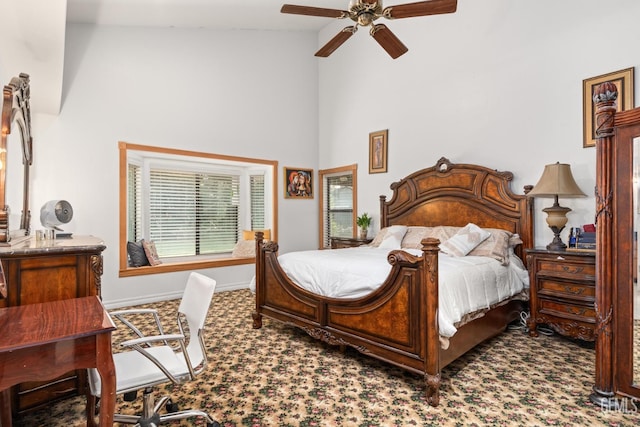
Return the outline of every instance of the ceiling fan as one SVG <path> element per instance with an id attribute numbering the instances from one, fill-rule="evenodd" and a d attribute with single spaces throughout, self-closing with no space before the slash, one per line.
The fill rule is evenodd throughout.
<path id="1" fill-rule="evenodd" d="M 408 48 L 396 37 L 385 24 L 373 24 L 378 18 L 395 19 L 422 16 L 451 13 L 456 12 L 457 0 L 430 0 L 404 4 L 383 8 L 381 0 L 350 0 L 348 11 L 343 10 L 286 4 L 282 6 L 281 13 L 336 18 L 340 19 L 349 18 L 357 25 L 346 27 L 314 54 L 319 57 L 327 57 L 331 54 L 355 33 L 359 26 L 371 26 L 370 34 L 385 50 L 394 60 L 407 52 Z"/>

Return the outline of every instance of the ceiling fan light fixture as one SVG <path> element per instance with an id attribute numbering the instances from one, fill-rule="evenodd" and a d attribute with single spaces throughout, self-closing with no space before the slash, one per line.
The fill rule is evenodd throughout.
<path id="1" fill-rule="evenodd" d="M 365 27 L 371 25 L 372 23 L 376 18 L 376 17 L 373 13 L 367 12 L 363 12 L 358 15 L 357 20 L 358 24 Z"/>

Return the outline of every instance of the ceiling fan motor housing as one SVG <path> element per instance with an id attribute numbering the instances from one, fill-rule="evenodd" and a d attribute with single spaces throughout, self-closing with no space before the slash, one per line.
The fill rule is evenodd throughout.
<path id="1" fill-rule="evenodd" d="M 368 26 L 380 16 L 382 12 L 382 2 L 380 1 L 369 3 L 358 0 L 353 0 L 351 3 L 349 8 L 350 12 L 350 18 L 355 22 L 362 26 Z"/>

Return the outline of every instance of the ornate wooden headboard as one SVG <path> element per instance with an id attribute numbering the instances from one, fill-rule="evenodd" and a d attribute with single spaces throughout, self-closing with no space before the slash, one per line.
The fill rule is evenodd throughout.
<path id="1" fill-rule="evenodd" d="M 510 172 L 501 172 L 482 166 L 467 164 L 453 164 L 443 156 L 434 166 L 415 172 L 390 186 L 393 192 L 391 199 L 387 202 L 385 195 L 380 196 L 381 213 L 380 218 L 381 227 L 394 225 L 429 226 L 445 225 L 462 227 L 471 222 L 481 227 L 503 229 L 519 234 L 524 243 L 515 250 L 522 259 L 523 249 L 533 247 L 534 241 L 533 200 L 525 195 L 516 195 L 509 187 L 514 175 Z M 525 186 L 525 194 L 531 190 L 532 186 Z"/>

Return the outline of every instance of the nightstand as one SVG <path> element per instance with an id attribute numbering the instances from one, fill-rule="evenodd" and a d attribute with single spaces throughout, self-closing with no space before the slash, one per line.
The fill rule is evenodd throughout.
<path id="1" fill-rule="evenodd" d="M 356 247 L 364 245 L 370 243 L 372 239 L 348 238 L 338 237 L 333 237 L 329 240 L 331 240 L 331 249 L 338 249 L 343 248 Z"/>
<path id="2" fill-rule="evenodd" d="M 530 316 L 527 322 L 530 336 L 538 336 L 537 328 L 538 324 L 544 324 L 560 334 L 566 336 L 587 341 L 594 341 L 595 317 L 595 253 L 591 252 L 563 251 L 551 251 L 543 249 L 530 249 L 525 252 L 530 280 Z"/>

